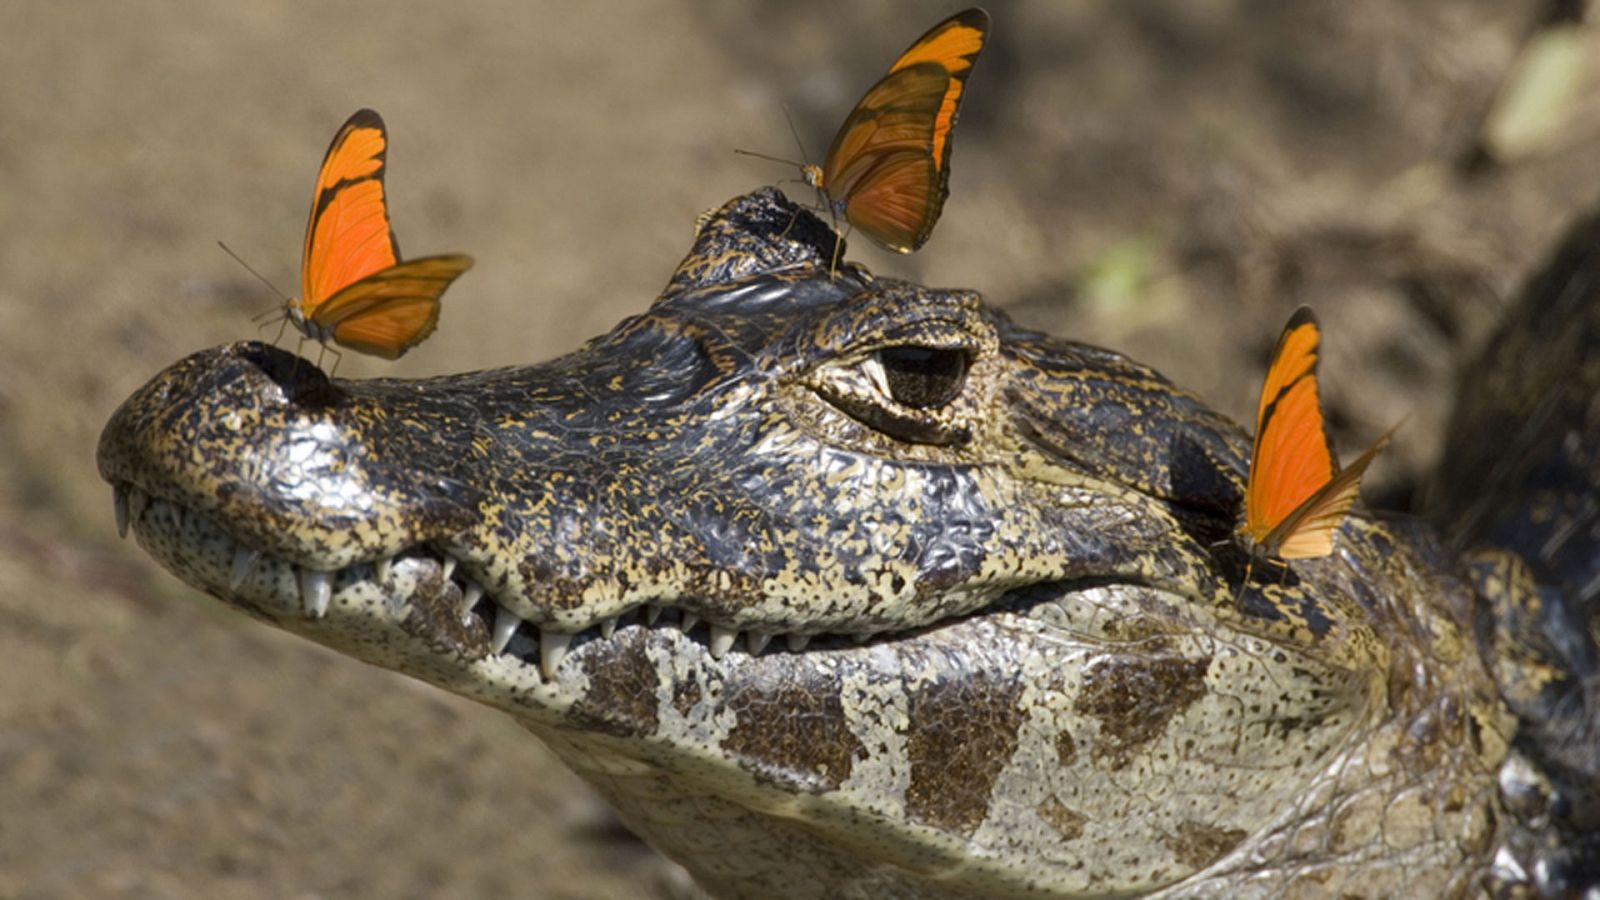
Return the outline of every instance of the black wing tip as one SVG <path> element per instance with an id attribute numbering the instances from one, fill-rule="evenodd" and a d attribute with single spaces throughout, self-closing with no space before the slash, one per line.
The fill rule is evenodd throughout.
<path id="1" fill-rule="evenodd" d="M 369 107 L 362 107 L 350 116 L 345 122 L 341 130 L 364 127 L 371 127 L 386 132 L 386 126 L 381 116 L 373 109 Z"/>
<path id="2" fill-rule="evenodd" d="M 336 132 L 324 154 L 323 161 L 324 166 L 328 159 L 343 142 L 352 131 L 365 128 L 376 128 L 383 136 L 383 146 L 378 154 L 380 166 L 386 166 L 387 144 L 387 130 L 381 116 L 371 108 L 364 107 L 359 109 L 348 118 Z M 383 167 L 375 176 L 381 180 L 383 176 Z"/>
<path id="3" fill-rule="evenodd" d="M 986 43 L 990 29 L 991 19 L 989 13 L 981 7 L 972 7 L 953 14 L 942 20 L 930 28 L 908 47 L 908 50 L 919 45 L 935 34 L 956 25 L 966 26 L 979 31 L 983 36 L 982 43 Z"/>
<path id="4" fill-rule="evenodd" d="M 1285 333 L 1289 332 L 1302 325 L 1309 323 L 1320 328 L 1317 318 L 1311 307 L 1302 305 L 1294 311 L 1284 329 Z"/>
<path id="5" fill-rule="evenodd" d="M 1311 350 L 1312 362 L 1311 373 L 1314 377 L 1320 363 L 1320 350 L 1321 328 L 1316 316 L 1311 307 L 1302 305 L 1296 309 L 1284 327 L 1274 347 L 1270 365 L 1276 364 L 1290 336 L 1303 327 L 1309 325 L 1315 330 L 1316 344 Z"/>
<path id="6" fill-rule="evenodd" d="M 986 35 L 989 31 L 992 20 L 990 15 L 983 7 L 972 7 L 954 14 L 947 19 L 941 25 L 955 22 L 978 29 Z"/>

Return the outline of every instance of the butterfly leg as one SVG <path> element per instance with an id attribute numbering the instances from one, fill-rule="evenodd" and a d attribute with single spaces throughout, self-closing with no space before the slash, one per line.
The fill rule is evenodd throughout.
<path id="1" fill-rule="evenodd" d="M 800 211 L 798 208 L 791 216 L 785 227 L 780 233 L 778 237 L 780 241 L 786 239 L 789 232 L 798 219 Z"/>
<path id="2" fill-rule="evenodd" d="M 1242 608 L 1242 601 L 1243 595 L 1250 581 L 1256 556 L 1253 552 L 1247 562 L 1247 566 L 1243 577 L 1234 598 L 1234 608 L 1237 610 Z"/>
<path id="3" fill-rule="evenodd" d="M 1278 567 L 1281 571 L 1280 585 L 1286 580 L 1289 568 L 1288 563 L 1264 554 L 1259 548 L 1252 549 L 1244 575 L 1234 599 L 1234 605 L 1236 609 L 1240 608 L 1245 590 L 1250 583 L 1255 563 L 1259 560 L 1265 564 Z"/>
<path id="4" fill-rule="evenodd" d="M 343 354 L 339 351 L 323 343 L 319 352 L 318 367 L 321 368 L 325 354 L 332 354 L 334 358 L 334 362 L 332 367 L 328 372 L 328 378 L 331 380 L 336 373 L 340 363 L 342 362 Z"/>
<path id="5" fill-rule="evenodd" d="M 306 338 L 302 335 L 297 343 L 295 354 L 295 360 L 291 368 L 290 378 L 291 382 L 295 381 L 298 376 L 298 366 L 303 358 L 303 348 Z"/>
<path id="6" fill-rule="evenodd" d="M 846 230 L 842 235 L 837 229 L 837 222 L 835 222 L 833 253 L 829 271 L 829 276 L 831 280 L 837 274 L 844 244 L 850 230 L 850 226 L 846 225 Z"/>

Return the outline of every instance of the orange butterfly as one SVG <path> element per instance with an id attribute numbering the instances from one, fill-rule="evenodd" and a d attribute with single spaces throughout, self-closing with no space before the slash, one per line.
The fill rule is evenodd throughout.
<path id="1" fill-rule="evenodd" d="M 1262 389 L 1253 450 L 1248 476 L 1244 522 L 1239 529 L 1251 554 L 1251 566 L 1257 558 L 1289 560 L 1324 556 L 1331 553 L 1333 536 L 1358 494 L 1360 479 L 1368 465 L 1388 443 L 1395 429 L 1390 429 L 1347 468 L 1340 469 L 1326 430 L 1317 381 L 1320 330 L 1312 310 L 1303 306 L 1294 313 L 1279 340 Z"/>
<path id="2" fill-rule="evenodd" d="M 344 123 L 327 151 L 319 173 L 304 246 L 301 298 L 287 301 L 287 318 L 307 337 L 325 344 L 329 340 L 363 353 L 394 360 L 430 335 L 438 323 L 441 295 L 455 279 L 473 265 L 472 257 L 458 254 L 435 256 L 401 262 L 388 212 L 384 184 L 387 135 L 383 121 L 375 111 L 362 108 Z"/>
<path id="3" fill-rule="evenodd" d="M 990 20 L 986 11 L 976 7 L 956 14 L 934 26 L 899 57 L 885 76 L 869 89 L 853 109 L 837 133 L 822 165 L 800 165 L 805 182 L 821 192 L 836 223 L 841 217 L 887 249 L 906 254 L 920 248 L 927 241 L 947 199 L 952 130 L 970 71 L 988 36 Z"/>

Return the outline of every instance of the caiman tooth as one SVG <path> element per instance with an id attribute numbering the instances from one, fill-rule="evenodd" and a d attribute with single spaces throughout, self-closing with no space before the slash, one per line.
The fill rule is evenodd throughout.
<path id="1" fill-rule="evenodd" d="M 721 659 L 732 647 L 738 636 L 738 631 L 711 624 L 710 629 L 710 652 L 714 659 Z"/>
<path id="2" fill-rule="evenodd" d="M 149 495 L 135 487 L 129 487 L 127 495 L 128 519 L 129 523 L 137 523 L 141 518 L 149 502 Z"/>
<path id="3" fill-rule="evenodd" d="M 334 574 L 330 572 L 320 572 L 307 569 L 299 569 L 299 584 L 305 612 L 310 618 L 319 619 L 325 616 L 330 603 Z"/>
<path id="4" fill-rule="evenodd" d="M 235 548 L 229 580 L 229 591 L 236 591 L 261 558 L 262 552 L 240 544 Z"/>
<path id="5" fill-rule="evenodd" d="M 602 620 L 600 624 L 600 634 L 602 639 L 609 640 L 613 635 L 618 622 L 618 617 L 614 616 Z"/>
<path id="6" fill-rule="evenodd" d="M 442 558 L 442 579 L 446 581 L 450 580 L 458 562 L 452 557 L 447 554 Z"/>
<path id="7" fill-rule="evenodd" d="M 656 624 L 661 614 L 661 607 L 654 604 L 646 604 L 644 608 L 644 621 L 647 626 L 652 626 Z"/>
<path id="8" fill-rule="evenodd" d="M 483 588 L 475 582 L 468 580 L 463 590 L 460 611 L 461 616 L 464 620 L 470 615 L 483 596 Z"/>
<path id="9" fill-rule="evenodd" d="M 373 564 L 375 579 L 381 582 L 387 582 L 391 575 L 393 558 L 387 556 L 375 560 Z"/>
<path id="10" fill-rule="evenodd" d="M 790 651 L 798 652 L 804 650 L 812 637 L 808 635 L 794 633 L 786 636 L 786 642 L 787 646 Z"/>
<path id="11" fill-rule="evenodd" d="M 547 680 L 553 680 L 558 666 L 564 658 L 574 635 L 545 628 L 540 630 L 540 660 L 541 672 Z"/>
<path id="12" fill-rule="evenodd" d="M 873 636 L 871 633 L 859 633 L 851 635 L 852 641 L 856 644 L 863 644 L 870 640 Z"/>
<path id="13" fill-rule="evenodd" d="M 746 643 L 748 651 L 752 656 L 758 656 L 767 648 L 772 636 L 762 632 L 751 631 L 746 633 Z"/>
<path id="14" fill-rule="evenodd" d="M 114 511 L 117 530 L 119 538 L 126 538 L 129 520 L 128 496 L 126 490 L 119 486 L 113 486 Z"/>
<path id="15" fill-rule="evenodd" d="M 686 634 L 692 630 L 699 621 L 698 616 L 685 610 L 681 615 L 680 630 Z"/>
<path id="16" fill-rule="evenodd" d="M 491 652 L 495 654 L 502 653 L 523 621 L 519 617 L 503 606 L 496 604 L 495 609 L 495 616 L 491 641 Z"/>

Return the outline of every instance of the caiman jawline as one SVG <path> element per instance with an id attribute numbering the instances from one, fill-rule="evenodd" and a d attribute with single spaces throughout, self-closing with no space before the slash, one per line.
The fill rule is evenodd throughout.
<path id="1" fill-rule="evenodd" d="M 648 628 L 671 624 L 671 617 L 662 615 L 676 608 L 665 604 L 646 604 L 589 623 L 577 632 L 559 631 L 524 621 L 457 568 L 460 560 L 425 543 L 388 556 L 360 561 L 334 571 L 316 571 L 245 544 L 219 526 L 209 514 L 153 495 L 126 482 L 112 486 L 118 535 L 125 537 L 129 531 L 155 539 L 173 539 L 177 528 L 191 548 L 207 541 L 228 540 L 233 547 L 226 580 L 228 593 L 236 594 L 247 578 L 268 561 L 292 570 L 298 587 L 301 610 L 308 620 L 325 618 L 337 583 L 344 579 L 369 581 L 397 605 L 409 603 L 382 587 L 391 583 L 396 564 L 411 560 L 425 560 L 438 567 L 442 580 L 455 585 L 461 597 L 456 610 L 464 623 L 475 617 L 489 634 L 488 651 L 492 655 L 508 654 L 537 669 L 547 681 L 555 679 L 560 665 L 575 640 L 609 640 L 619 626 L 637 623 Z M 861 644 L 896 632 L 831 634 L 777 633 L 735 629 L 707 621 L 702 640 L 712 657 L 719 660 L 734 650 L 742 635 L 748 655 L 761 656 L 774 638 L 781 637 L 788 652 L 802 652 L 815 643 L 819 648 Z M 677 630 L 688 639 L 701 620 L 697 614 L 678 608 Z M 519 632 L 534 639 L 511 646 Z"/>

